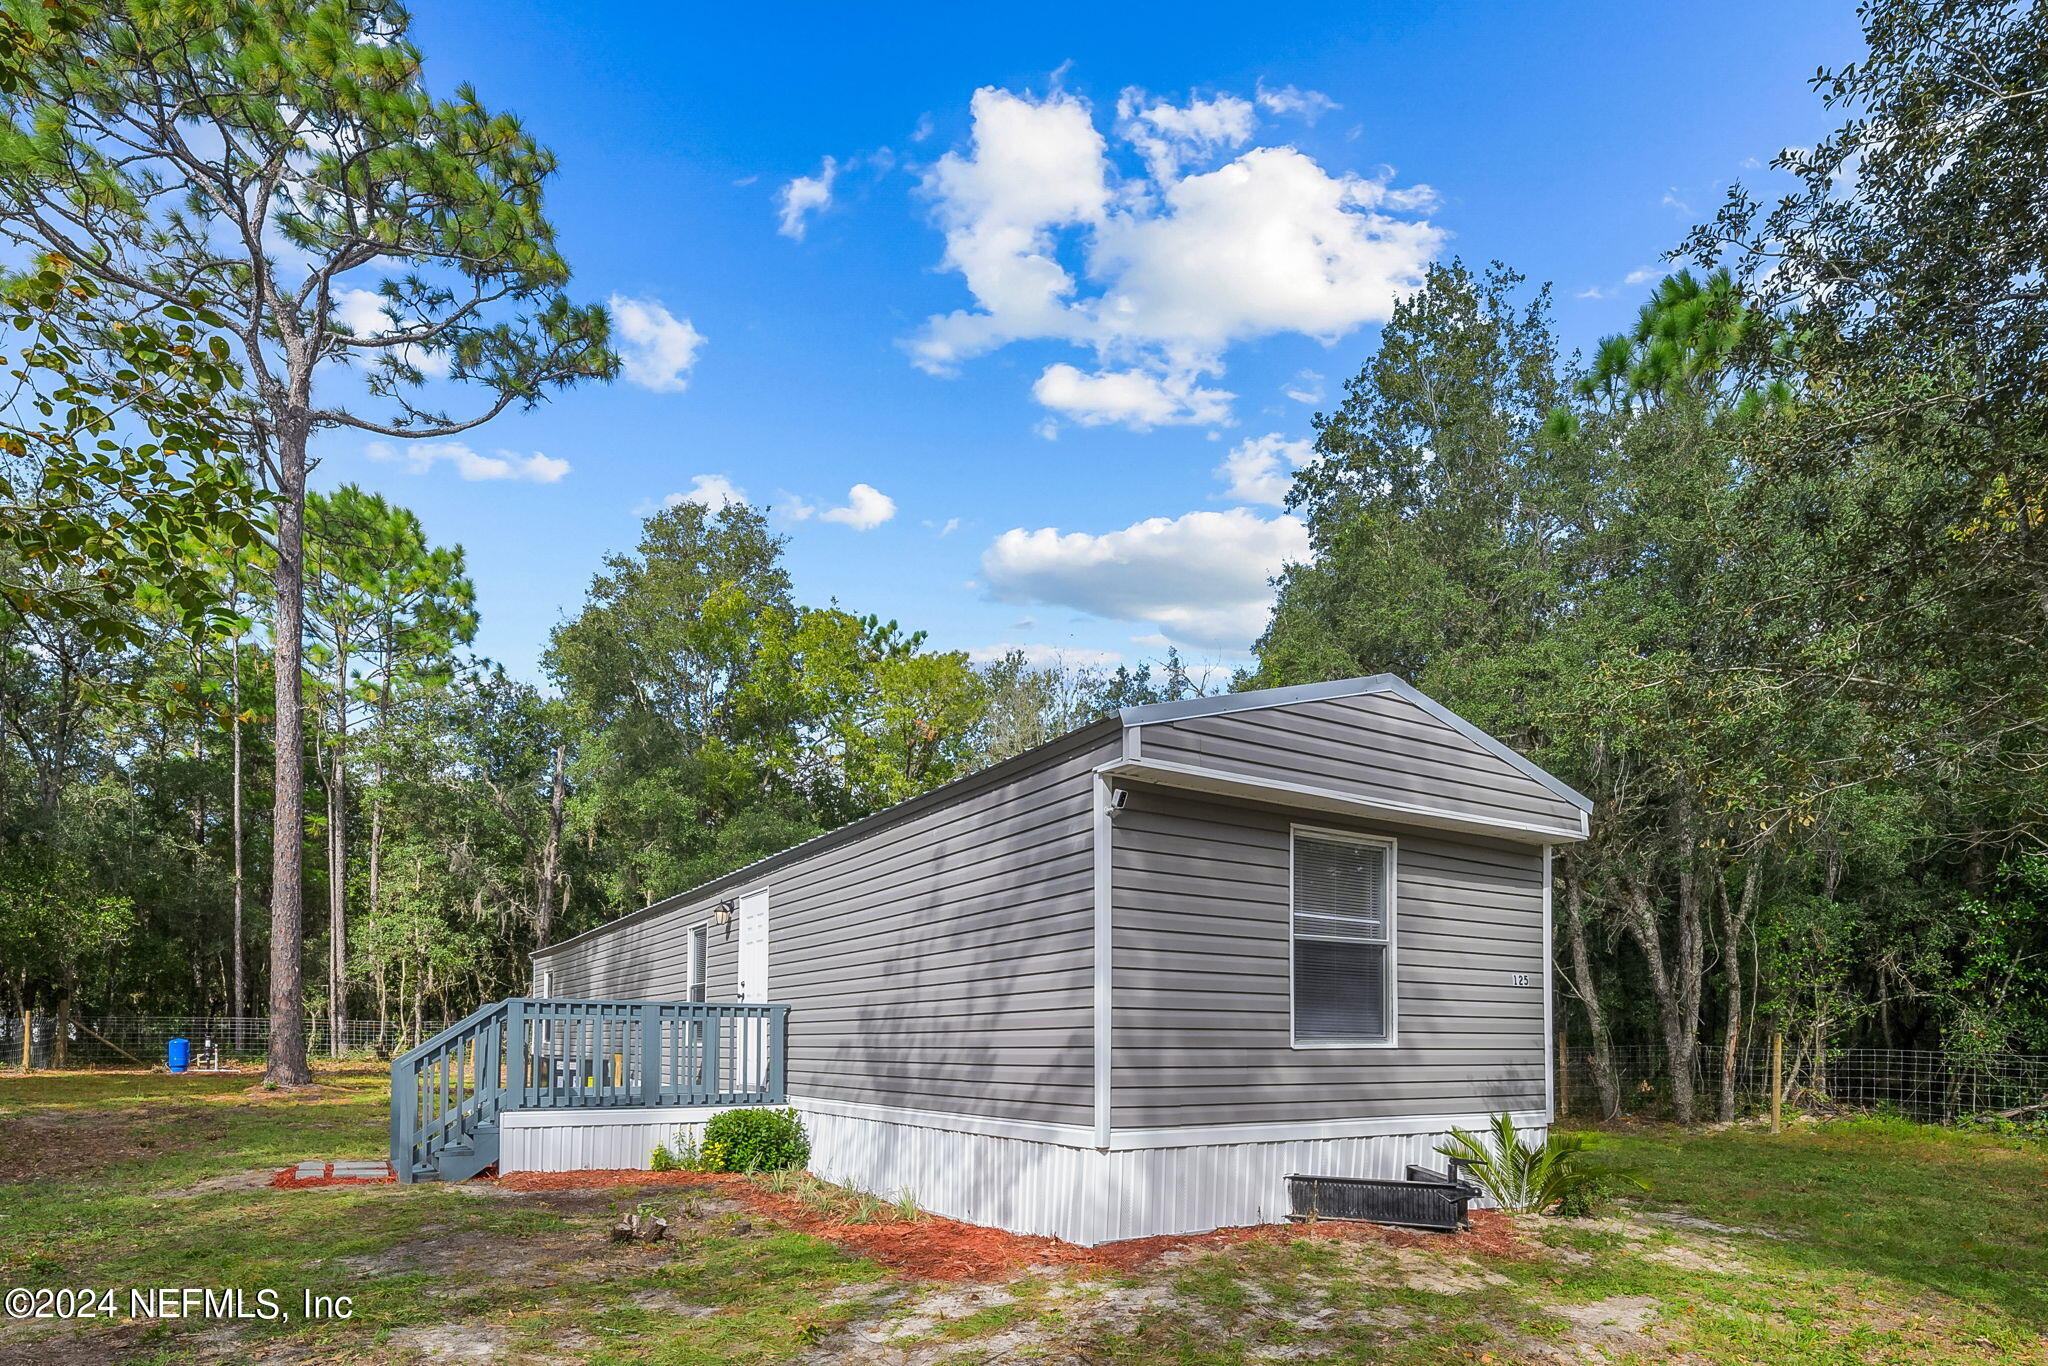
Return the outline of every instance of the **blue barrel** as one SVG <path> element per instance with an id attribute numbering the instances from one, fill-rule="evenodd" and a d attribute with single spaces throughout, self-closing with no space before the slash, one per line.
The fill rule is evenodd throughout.
<path id="1" fill-rule="evenodd" d="M 167 1047 L 167 1063 L 169 1071 L 174 1074 L 184 1073 L 188 1070 L 191 1058 L 191 1046 L 188 1039 L 180 1037 L 169 1039 Z"/>

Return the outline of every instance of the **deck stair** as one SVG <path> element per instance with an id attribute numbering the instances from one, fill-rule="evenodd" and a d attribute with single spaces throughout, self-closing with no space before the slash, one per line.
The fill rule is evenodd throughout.
<path id="1" fill-rule="evenodd" d="M 400 1182 L 468 1180 L 501 1159 L 503 1116 L 520 1110 L 782 1104 L 787 1005 L 516 998 L 489 1004 L 392 1061 L 391 1164 Z"/>

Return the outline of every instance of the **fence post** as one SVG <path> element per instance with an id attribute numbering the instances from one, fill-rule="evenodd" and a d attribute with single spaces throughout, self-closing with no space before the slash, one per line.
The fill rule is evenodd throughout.
<path id="1" fill-rule="evenodd" d="M 1558 1117 L 1562 1117 L 1569 1112 L 1569 1071 L 1566 1032 L 1560 1028 L 1556 1035 L 1556 1050 L 1553 1064 L 1556 1080 Z"/>
<path id="2" fill-rule="evenodd" d="M 21 1065 L 24 1072 L 32 1070 L 33 1011 L 25 1008 L 22 1014 L 22 1046 Z"/>
<path id="3" fill-rule="evenodd" d="M 1783 1060 L 1782 1051 L 1783 1039 L 1782 1032 L 1774 1031 L 1772 1038 L 1771 1069 L 1771 1133 L 1780 1133 L 1782 1128 L 1782 1068 Z"/>

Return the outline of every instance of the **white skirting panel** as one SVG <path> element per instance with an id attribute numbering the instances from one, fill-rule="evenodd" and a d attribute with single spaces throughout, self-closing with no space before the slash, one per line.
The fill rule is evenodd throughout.
<path id="1" fill-rule="evenodd" d="M 971 1132 L 908 1119 L 888 1119 L 795 1101 L 813 1143 L 810 1170 L 826 1180 L 893 1198 L 906 1192 L 931 1213 L 977 1224 L 1087 1244 L 1281 1221 L 1289 1211 L 1285 1177 L 1294 1174 L 1400 1178 L 1409 1163 L 1443 1168 L 1434 1147 L 1447 1137 L 1443 1130 L 1104 1150 L 1063 1142 Z M 654 1145 L 671 1141 L 679 1129 L 698 1130 L 717 1108 L 691 1110 L 515 1113 L 504 1116 L 501 1171 L 645 1168 Z M 1545 1132 L 1538 1115 L 1524 1130 L 1539 1141 Z"/>
<path id="2" fill-rule="evenodd" d="M 507 1112 L 501 1116 L 500 1172 L 648 1169 L 653 1149 L 661 1143 L 673 1145 L 679 1131 L 700 1139 L 703 1124 L 728 1107 L 709 1106 L 610 1111 L 532 1110 Z"/>
<path id="3" fill-rule="evenodd" d="M 1093 1227 L 1104 1154 L 1094 1149 L 827 1112 L 798 1103 L 812 1141 L 811 1171 L 824 1179 L 893 1198 L 906 1191 L 929 1213 L 1014 1232 L 1092 1241 L 1074 1236 Z"/>
<path id="4" fill-rule="evenodd" d="M 892 1197 L 907 1190 L 925 1210 L 963 1221 L 1086 1244 L 1282 1221 L 1289 1211 L 1286 1177 L 1293 1174 L 1401 1178 L 1410 1163 L 1443 1168 L 1434 1148 L 1448 1136 L 1444 1131 L 1112 1150 L 964 1132 L 873 1118 L 819 1112 L 797 1103 L 813 1139 L 811 1170 L 827 1180 Z M 1546 1130 L 1539 1124 L 1524 1130 L 1540 1141 Z"/>

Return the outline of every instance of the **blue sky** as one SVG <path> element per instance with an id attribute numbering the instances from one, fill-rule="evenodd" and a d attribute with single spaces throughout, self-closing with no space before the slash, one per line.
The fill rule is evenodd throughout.
<path id="1" fill-rule="evenodd" d="M 480 650 L 533 678 L 551 625 L 576 608 L 604 553 L 633 545 L 640 516 L 670 496 L 744 496 L 774 509 L 801 599 L 894 617 L 942 646 L 985 653 L 1011 643 L 1077 663 L 1156 656 L 1170 640 L 1198 660 L 1237 663 L 1263 616 L 1265 574 L 1302 544 L 1300 528 L 1271 502 L 1322 408 L 1369 354 L 1388 305 L 1429 259 L 1501 260 L 1557 287 L 1556 318 L 1568 345 L 1585 346 L 1630 322 L 1665 251 L 1741 177 L 1770 184 L 1754 164 L 1831 126 L 1804 79 L 1859 48 L 1850 5 L 1423 5 L 910 7 L 556 6 L 502 0 L 489 6 L 422 3 L 413 29 L 437 91 L 468 80 L 560 155 L 550 208 L 582 298 L 611 299 L 625 323 L 629 377 L 424 449 L 328 435 L 317 483 L 362 482 L 419 511 L 433 538 L 466 546 L 483 616 Z"/>

